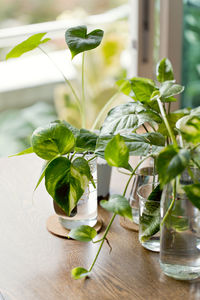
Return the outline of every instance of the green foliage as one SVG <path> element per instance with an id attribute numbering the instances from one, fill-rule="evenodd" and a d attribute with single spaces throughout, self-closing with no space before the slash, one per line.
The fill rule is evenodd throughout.
<path id="1" fill-rule="evenodd" d="M 89 275 L 90 273 L 89 271 L 84 268 L 80 267 L 77 267 L 71 270 L 71 275 L 73 279 L 80 279 L 85 277 Z"/>
<path id="2" fill-rule="evenodd" d="M 169 182 L 184 171 L 184 169 L 188 166 L 190 158 L 190 154 L 189 150 L 185 149 L 179 149 L 173 145 L 169 145 L 159 153 L 157 160 L 157 170 L 159 175 L 159 179 L 162 186 Z"/>
<path id="3" fill-rule="evenodd" d="M 173 113 L 168 114 L 167 117 L 169 123 L 171 127 L 174 134 L 175 135 L 179 134 L 178 133 L 177 129 L 176 128 L 176 124 L 178 120 L 184 116 L 184 113 L 179 112 L 181 113 L 171 112 Z M 169 134 L 164 122 L 163 120 L 161 124 L 159 124 L 158 131 L 159 132 L 163 135 L 165 136 L 169 136 Z"/>
<path id="4" fill-rule="evenodd" d="M 68 236 L 70 238 L 81 241 L 86 242 L 92 241 L 96 236 L 97 234 L 96 230 L 92 227 L 85 225 L 81 225 L 83 226 L 80 226 L 71 230 Z"/>
<path id="5" fill-rule="evenodd" d="M 127 199 L 123 196 L 116 194 L 112 195 L 111 195 L 108 201 L 104 200 L 101 201 L 100 204 L 103 208 L 109 211 L 124 217 L 126 217 L 131 220 L 132 220 L 132 211 L 129 203 Z"/>
<path id="6" fill-rule="evenodd" d="M 191 115 L 183 117 L 177 122 L 177 126 L 186 142 L 190 142 L 194 144 L 200 143 L 200 115 L 191 114 Z"/>
<path id="7" fill-rule="evenodd" d="M 40 157 L 46 160 L 50 160 L 55 157 L 59 155 L 63 155 L 70 152 L 73 148 L 75 145 L 75 138 L 73 134 L 67 127 L 65 123 L 61 121 L 54 121 L 47 125 L 46 126 L 37 128 L 33 133 L 31 139 L 31 144 L 33 148 L 33 151 Z"/>
<path id="8" fill-rule="evenodd" d="M 129 102 L 129 103 L 119 105 L 110 110 L 101 128 L 101 130 L 100 134 L 103 135 L 112 134 L 114 135 L 119 133 L 128 132 L 126 131 L 132 132 L 138 128 L 145 123 L 154 124 L 159 123 L 162 121 L 158 113 L 150 109 L 145 108 L 142 104 L 138 103 Z"/>
<path id="9" fill-rule="evenodd" d="M 200 211 L 200 184 L 191 184 L 193 185 L 188 185 L 183 187 L 183 188 L 185 191 L 189 199 L 195 207 L 197 207 Z"/>
<path id="10" fill-rule="evenodd" d="M 129 96 L 135 100 L 136 98 L 132 90 L 132 88 L 130 80 L 124 79 L 120 79 L 122 80 L 119 80 L 115 83 L 118 85 L 120 92 L 124 93 L 125 95 Z"/>
<path id="11" fill-rule="evenodd" d="M 8 157 L 19 156 L 33 153 L 34 152 L 32 147 L 29 148 L 18 153 L 10 156 Z"/>
<path id="12" fill-rule="evenodd" d="M 172 97 L 179 94 L 183 92 L 184 88 L 184 87 L 178 84 L 174 83 L 174 81 L 166 81 L 162 83 L 160 89 L 159 88 L 160 94 L 160 96 L 165 99 L 166 98 L 169 100 L 166 102 L 171 102 L 170 96 L 171 97 Z M 174 101 L 174 98 L 172 98 L 172 101 Z M 162 101 L 165 102 L 165 100 Z"/>
<path id="13" fill-rule="evenodd" d="M 95 133 L 85 129 L 80 129 L 79 135 L 77 136 L 75 149 L 78 150 L 84 151 L 85 150 L 94 152 L 95 151 L 97 139 L 98 137 Z"/>
<path id="14" fill-rule="evenodd" d="M 175 79 L 174 78 L 173 69 L 170 61 L 166 58 L 164 58 L 157 64 L 156 71 L 157 80 L 162 83 L 162 82 Z"/>
<path id="15" fill-rule="evenodd" d="M 126 169 L 130 169 L 130 166 L 128 162 L 129 158 L 129 152 L 128 148 L 125 143 L 123 138 L 118 134 L 111 139 L 107 145 L 105 149 L 105 158 L 107 162 L 110 166 L 121 167 Z"/>
<path id="16" fill-rule="evenodd" d="M 33 35 L 21 43 L 16 46 L 6 55 L 6 59 L 15 58 L 19 57 L 23 54 L 30 51 L 35 49 L 36 48 L 40 45 L 45 43 L 51 39 L 47 38 L 42 40 L 42 39 L 46 33 L 39 33 Z"/>
<path id="17" fill-rule="evenodd" d="M 68 29 L 65 33 L 65 39 L 68 46 L 70 50 L 72 55 L 72 59 L 78 54 L 82 52 L 90 50 L 95 48 L 100 45 L 101 41 L 103 37 L 103 31 L 99 29 L 97 29 L 87 34 L 87 27 L 85 26 L 76 26 L 78 27 L 73 27 Z"/>
<path id="18" fill-rule="evenodd" d="M 135 77 L 135 78 L 130 79 L 132 91 L 134 92 L 136 99 L 142 103 L 148 103 L 150 100 L 152 93 L 157 89 L 155 85 L 154 81 L 146 78 L 140 78 Z"/>

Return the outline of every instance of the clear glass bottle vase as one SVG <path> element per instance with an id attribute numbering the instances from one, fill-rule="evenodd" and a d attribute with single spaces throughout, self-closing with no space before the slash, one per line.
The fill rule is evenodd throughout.
<path id="1" fill-rule="evenodd" d="M 166 185 L 163 191 L 161 201 L 161 217 L 160 240 L 160 266 L 165 275 L 181 280 L 191 280 L 200 277 L 200 212 L 192 203 L 188 198 L 183 188 L 184 185 L 192 184 L 193 183 L 186 170 L 181 176 L 180 180 L 176 179 L 175 181 Z M 198 168 L 194 173 L 196 178 L 200 178 Z M 175 196 L 175 200 L 171 210 L 169 208 L 173 200 L 173 193 Z M 163 225 L 162 223 L 164 217 Z"/>

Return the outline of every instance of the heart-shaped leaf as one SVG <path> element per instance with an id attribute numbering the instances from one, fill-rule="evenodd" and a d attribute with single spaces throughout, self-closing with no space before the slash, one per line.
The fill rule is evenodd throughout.
<path id="1" fill-rule="evenodd" d="M 105 149 L 105 158 L 107 162 L 110 166 L 120 167 L 123 168 L 130 169 L 129 162 L 128 164 L 129 156 L 129 152 L 128 148 L 125 143 L 123 138 L 118 134 L 119 135 L 114 136 L 111 140 L 107 145 Z"/>
<path id="2" fill-rule="evenodd" d="M 131 103 L 122 104 L 110 110 L 102 126 L 100 133 L 102 135 L 106 135 L 111 134 L 115 135 L 119 133 L 128 132 L 126 131 L 132 132 L 138 128 L 143 124 L 147 122 L 148 123 L 153 124 L 160 123 L 162 120 L 158 114 L 152 110 L 148 109 L 147 109 L 141 104 L 130 102 Z"/>
<path id="3" fill-rule="evenodd" d="M 163 58 L 157 65 L 156 70 L 156 74 L 158 81 L 162 83 L 162 82 L 172 80 L 174 79 L 173 69 L 170 61 L 166 58 Z"/>
<path id="4" fill-rule="evenodd" d="M 90 273 L 89 271 L 84 268 L 80 267 L 77 267 L 71 270 L 71 274 L 72 278 L 76 279 L 80 279 L 85 277 L 89 275 Z"/>
<path id="5" fill-rule="evenodd" d="M 70 216 L 71 212 L 76 205 L 83 194 L 88 185 L 90 178 L 92 179 L 88 162 L 83 159 L 85 158 L 76 158 L 71 164 L 70 160 L 64 157 L 60 157 L 53 160 L 48 166 L 45 173 L 45 185 L 48 192 L 59 206 L 66 214 L 68 216 Z"/>
<path id="6" fill-rule="evenodd" d="M 162 99 L 161 100 L 165 102 L 166 101 L 162 98 L 167 98 L 180 94 L 182 91 L 183 93 L 184 87 L 178 84 L 174 83 L 174 81 L 167 81 L 162 83 L 160 89 L 159 88 L 160 92 L 160 95 Z"/>
<path id="7" fill-rule="evenodd" d="M 50 160 L 55 157 L 59 155 L 63 155 L 70 152 L 73 148 L 75 144 L 75 138 L 73 134 L 67 127 L 65 123 L 66 122 L 59 121 L 56 121 L 52 122 L 46 126 L 37 128 L 33 133 L 31 138 L 31 142 L 33 149 L 34 152 L 40 157 L 46 160 Z"/>
<path id="8" fill-rule="evenodd" d="M 135 77 L 135 78 L 130 79 L 132 91 L 133 91 L 136 97 L 137 101 L 144 103 L 148 103 L 150 101 L 152 93 L 157 89 L 155 85 L 154 81 L 146 78 Z"/>
<path id="9" fill-rule="evenodd" d="M 132 219 L 132 211 L 129 203 L 127 199 L 123 196 L 116 194 L 112 195 L 111 195 L 108 201 L 104 200 L 101 201 L 100 204 L 103 208 L 109 211 L 117 214 L 121 216 L 129 218 L 131 221 Z"/>
<path id="10" fill-rule="evenodd" d="M 157 170 L 159 175 L 159 179 L 162 186 L 169 182 L 173 179 L 178 175 L 181 174 L 184 169 L 188 166 L 190 159 L 190 152 L 186 149 L 182 149 L 180 150 L 172 145 L 168 145 L 164 150 L 162 150 L 158 156 L 157 161 Z"/>
<path id="11" fill-rule="evenodd" d="M 72 59 L 78 54 L 85 51 L 93 49 L 100 45 L 104 33 L 101 29 L 97 29 L 87 34 L 87 27 L 85 26 L 76 26 L 78 27 L 73 27 L 68 29 L 65 33 L 65 39 L 68 46 L 70 50 L 72 55 Z"/>
<path id="12" fill-rule="evenodd" d="M 183 188 L 185 191 L 190 201 L 191 201 L 193 205 L 199 209 L 200 209 L 200 184 L 191 184 L 193 185 L 188 185 L 183 187 Z"/>
<path id="13" fill-rule="evenodd" d="M 6 55 L 6 59 L 14 58 L 19 57 L 23 54 L 36 48 L 40 45 L 45 43 L 50 40 L 49 38 L 43 39 L 42 41 L 42 39 L 46 33 L 39 33 L 33 35 L 21 43 L 16 46 Z"/>
<path id="14" fill-rule="evenodd" d="M 77 135 L 76 144 L 76 149 L 83 151 L 87 151 L 92 152 L 90 151 L 94 152 L 95 150 L 97 140 L 98 136 L 94 133 L 88 130 L 84 129 L 80 129 L 80 132 L 78 136 Z"/>
<path id="15" fill-rule="evenodd" d="M 96 236 L 97 234 L 96 230 L 92 227 L 85 225 L 81 225 L 83 226 L 80 226 L 71 230 L 68 236 L 69 237 L 73 239 L 81 241 L 86 242 L 92 241 Z"/>

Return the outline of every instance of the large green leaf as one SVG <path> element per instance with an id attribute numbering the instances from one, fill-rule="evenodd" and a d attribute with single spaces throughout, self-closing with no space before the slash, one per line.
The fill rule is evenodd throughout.
<path id="1" fill-rule="evenodd" d="M 46 160 L 50 160 L 55 157 L 59 155 L 63 155 L 70 152 L 73 148 L 75 144 L 75 138 L 73 134 L 67 127 L 64 122 L 60 121 L 54 121 L 47 125 L 46 126 L 37 128 L 33 133 L 31 138 L 31 142 L 33 149 L 34 152 L 40 157 Z"/>
<path id="2" fill-rule="evenodd" d="M 90 151 L 94 152 L 95 150 L 97 140 L 98 136 L 94 133 L 88 130 L 84 129 L 80 129 L 80 132 L 78 136 L 77 135 L 76 144 L 76 148 L 82 150 L 86 151 Z"/>
<path id="3" fill-rule="evenodd" d="M 107 162 L 110 166 L 120 167 L 128 169 L 130 169 L 129 162 L 128 164 L 129 158 L 129 152 L 128 148 L 125 143 L 123 138 L 118 134 L 111 139 L 107 145 L 105 149 L 105 158 Z"/>
<path id="4" fill-rule="evenodd" d="M 106 135 L 111 134 L 115 135 L 119 133 L 127 132 L 127 131 L 131 132 L 135 130 L 141 126 L 143 124 L 147 122 L 148 123 L 152 124 L 159 123 L 162 121 L 160 117 L 157 113 L 150 109 L 146 109 L 143 105 L 137 103 L 129 102 L 131 103 L 122 104 L 110 110 L 101 128 L 101 135 Z"/>
<path id="5" fill-rule="evenodd" d="M 80 226 L 71 230 L 68 236 L 69 237 L 73 239 L 85 242 L 87 242 L 91 241 L 96 237 L 97 233 L 95 229 L 94 228 L 87 225 L 84 225 Z"/>
<path id="6" fill-rule="evenodd" d="M 87 34 L 87 27 L 83 25 L 84 26 L 80 26 L 69 28 L 65 33 L 65 39 L 68 46 L 70 50 L 72 55 L 72 59 L 78 54 L 85 51 L 93 49 L 100 45 L 104 33 L 101 29 L 97 29 Z"/>
<path id="7" fill-rule="evenodd" d="M 190 153 L 187 149 L 183 149 L 179 150 L 176 146 L 170 145 L 168 146 L 162 150 L 158 156 L 157 161 L 157 170 L 159 175 L 159 179 L 162 186 L 167 183 L 173 179 L 178 175 L 181 174 L 184 169 L 188 166 L 190 158 Z"/>
<path id="8" fill-rule="evenodd" d="M 70 216 L 71 212 L 76 205 L 83 194 L 88 185 L 89 181 L 91 177 L 90 168 L 89 170 L 88 162 L 83 159 L 85 158 L 76 158 L 71 164 L 70 160 L 64 157 L 60 157 L 53 160 L 48 166 L 45 173 L 45 185 L 48 192 L 60 207 L 62 209 L 63 209 L 67 216 Z"/>
<path id="9" fill-rule="evenodd" d="M 85 277 L 89 275 L 90 273 L 89 271 L 84 268 L 80 267 L 77 267 L 71 270 L 71 275 L 73 279 L 80 279 Z"/>
<path id="10" fill-rule="evenodd" d="M 177 127 L 180 131 L 185 141 L 193 143 L 193 144 L 200 143 L 200 115 L 190 115 L 182 118 L 176 123 Z"/>
<path id="11" fill-rule="evenodd" d="M 163 99 L 164 98 L 169 98 L 176 95 L 180 94 L 182 91 L 183 93 L 184 87 L 178 84 L 174 83 L 174 81 L 166 81 L 162 83 L 160 89 L 159 88 L 161 98 Z"/>
<path id="12" fill-rule="evenodd" d="M 191 201 L 193 205 L 199 209 L 200 209 L 200 184 L 191 184 L 193 185 L 188 185 L 183 187 L 183 188 L 185 191 L 190 201 Z"/>
<path id="13" fill-rule="evenodd" d="M 166 58 L 163 58 L 157 65 L 156 70 L 156 74 L 158 81 L 162 83 L 162 82 L 172 80 L 174 79 L 173 69 L 170 61 Z"/>
<path id="14" fill-rule="evenodd" d="M 150 101 L 152 93 L 157 89 L 155 85 L 154 81 L 146 78 L 135 78 L 137 77 L 130 79 L 132 91 L 133 91 L 135 95 L 137 100 L 143 103 L 147 103 Z"/>
<path id="15" fill-rule="evenodd" d="M 160 152 L 160 151 L 165 145 L 165 139 L 163 135 L 159 133 L 153 132 L 149 133 L 142 134 L 138 134 L 130 133 L 132 134 L 122 135 L 122 136 L 129 150 L 129 154 L 131 155 L 138 156 L 145 156 L 151 152 L 151 153 L 155 153 Z M 103 136 L 100 136 L 97 141 L 97 144 L 95 153 L 99 156 L 104 157 L 104 152 L 106 147 L 109 142 L 113 137 L 112 135 L 107 135 Z"/>
<path id="16" fill-rule="evenodd" d="M 117 214 L 121 216 L 126 217 L 131 220 L 132 220 L 132 211 L 129 203 L 127 199 L 123 196 L 116 194 L 112 195 L 111 195 L 108 201 L 104 200 L 101 201 L 100 204 L 103 208 L 109 211 Z"/>
<path id="17" fill-rule="evenodd" d="M 50 40 L 49 38 L 43 39 L 42 41 L 42 39 L 46 33 L 39 33 L 33 35 L 21 43 L 16 46 L 6 55 L 6 59 L 14 58 L 19 57 L 23 54 L 36 48 L 40 45 L 45 43 Z"/>

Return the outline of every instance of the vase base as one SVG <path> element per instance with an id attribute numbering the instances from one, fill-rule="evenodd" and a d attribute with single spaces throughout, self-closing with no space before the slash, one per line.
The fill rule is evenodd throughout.
<path id="1" fill-rule="evenodd" d="M 166 275 L 175 279 L 180 280 L 192 280 L 196 279 L 200 277 L 200 267 L 195 267 L 179 265 L 165 264 L 160 262 L 160 264 L 161 268 L 165 275 Z"/>
<path id="2" fill-rule="evenodd" d="M 154 252 L 160 252 L 160 240 L 158 236 L 158 238 L 154 238 L 154 237 L 149 240 L 145 242 L 141 242 L 140 240 L 141 245 L 146 249 Z"/>
<path id="3" fill-rule="evenodd" d="M 72 220 L 69 219 L 71 218 L 67 218 L 59 216 L 59 221 L 61 225 L 65 228 L 70 230 L 76 228 L 80 226 L 85 225 L 89 226 L 94 227 L 97 222 L 97 217 L 92 218 L 88 219 Z"/>

